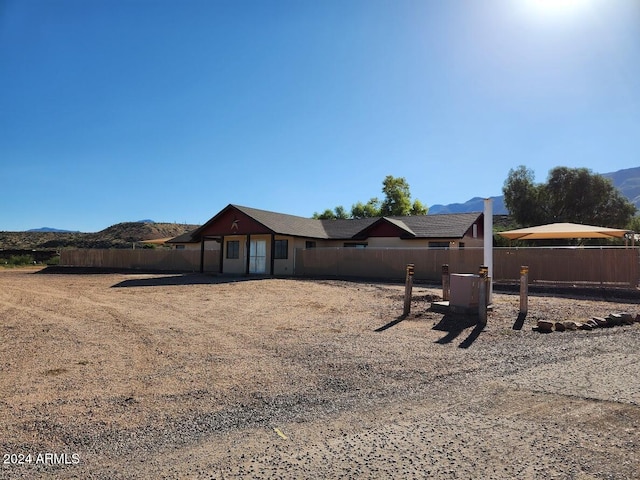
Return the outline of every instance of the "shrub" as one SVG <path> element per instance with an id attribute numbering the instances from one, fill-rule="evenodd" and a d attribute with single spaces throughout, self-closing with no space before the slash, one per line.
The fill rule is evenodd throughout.
<path id="1" fill-rule="evenodd" d="M 9 257 L 7 264 L 13 266 L 27 265 L 31 265 L 35 263 L 33 256 L 29 255 L 13 255 Z"/>

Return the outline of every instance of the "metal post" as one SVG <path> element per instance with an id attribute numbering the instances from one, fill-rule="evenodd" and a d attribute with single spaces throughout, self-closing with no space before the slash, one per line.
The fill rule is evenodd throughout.
<path id="1" fill-rule="evenodd" d="M 528 311 L 528 278 L 529 266 L 521 266 L 520 271 L 520 314 L 526 315 Z"/>
<path id="2" fill-rule="evenodd" d="M 479 270 L 479 284 L 478 305 L 478 309 L 479 323 L 486 326 L 487 320 L 488 283 L 488 268 L 485 266 L 481 266 Z"/>
<path id="3" fill-rule="evenodd" d="M 449 301 L 450 295 L 450 279 L 449 264 L 442 264 L 442 283 L 443 293 L 442 295 L 443 301 Z"/>
<path id="4" fill-rule="evenodd" d="M 412 294 L 412 290 L 414 270 L 414 264 L 407 264 L 406 271 L 405 291 L 404 304 L 404 308 L 403 315 L 406 316 L 410 313 Z"/>

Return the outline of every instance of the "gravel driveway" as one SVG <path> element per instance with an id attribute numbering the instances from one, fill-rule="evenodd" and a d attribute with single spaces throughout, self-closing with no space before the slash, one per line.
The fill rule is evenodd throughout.
<path id="1" fill-rule="evenodd" d="M 640 478 L 640 324 L 603 329 L 544 334 L 532 330 L 538 319 L 577 320 L 624 311 L 640 314 L 640 305 L 631 299 L 574 298 L 532 294 L 525 323 L 517 330 L 519 296 L 496 292 L 486 328 L 476 328 L 475 319 L 428 311 L 441 290 L 416 284 L 411 314 L 402 319 L 404 285 L 356 282 L 282 279 L 237 279 L 198 275 L 151 275 L 143 274 L 47 275 L 25 270 L 0 270 L 0 450 L 0 478 L 204 478 L 261 478 L 612 479 Z"/>

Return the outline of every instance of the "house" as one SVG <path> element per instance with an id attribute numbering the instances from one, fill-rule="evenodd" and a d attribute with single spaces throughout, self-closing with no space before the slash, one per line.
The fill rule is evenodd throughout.
<path id="1" fill-rule="evenodd" d="M 204 271 L 204 250 L 209 243 L 216 242 L 220 246 L 219 273 L 288 275 L 294 273 L 295 249 L 335 247 L 360 248 L 375 247 L 452 248 L 479 247 L 483 245 L 483 213 L 468 213 L 334 220 L 323 220 L 307 218 L 230 204 L 196 230 L 176 238 L 170 242 L 180 244 L 199 244 L 201 251 L 201 271 Z"/>

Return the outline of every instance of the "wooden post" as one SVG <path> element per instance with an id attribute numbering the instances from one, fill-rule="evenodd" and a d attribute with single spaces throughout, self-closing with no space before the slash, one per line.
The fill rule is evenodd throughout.
<path id="1" fill-rule="evenodd" d="M 444 301 L 449 301 L 450 295 L 450 279 L 449 264 L 442 264 L 442 284 L 443 292 L 442 296 Z"/>
<path id="2" fill-rule="evenodd" d="M 520 271 L 520 314 L 526 315 L 528 311 L 528 276 L 529 266 L 521 266 Z"/>
<path id="3" fill-rule="evenodd" d="M 414 271 L 414 264 L 407 264 L 406 271 L 405 289 L 404 306 L 403 315 L 406 316 L 410 313 L 412 296 L 412 290 Z"/>
<path id="4" fill-rule="evenodd" d="M 479 283 L 478 306 L 478 311 L 479 323 L 486 326 L 487 320 L 487 314 L 488 286 L 488 268 L 485 266 L 480 266 L 479 273 Z"/>

